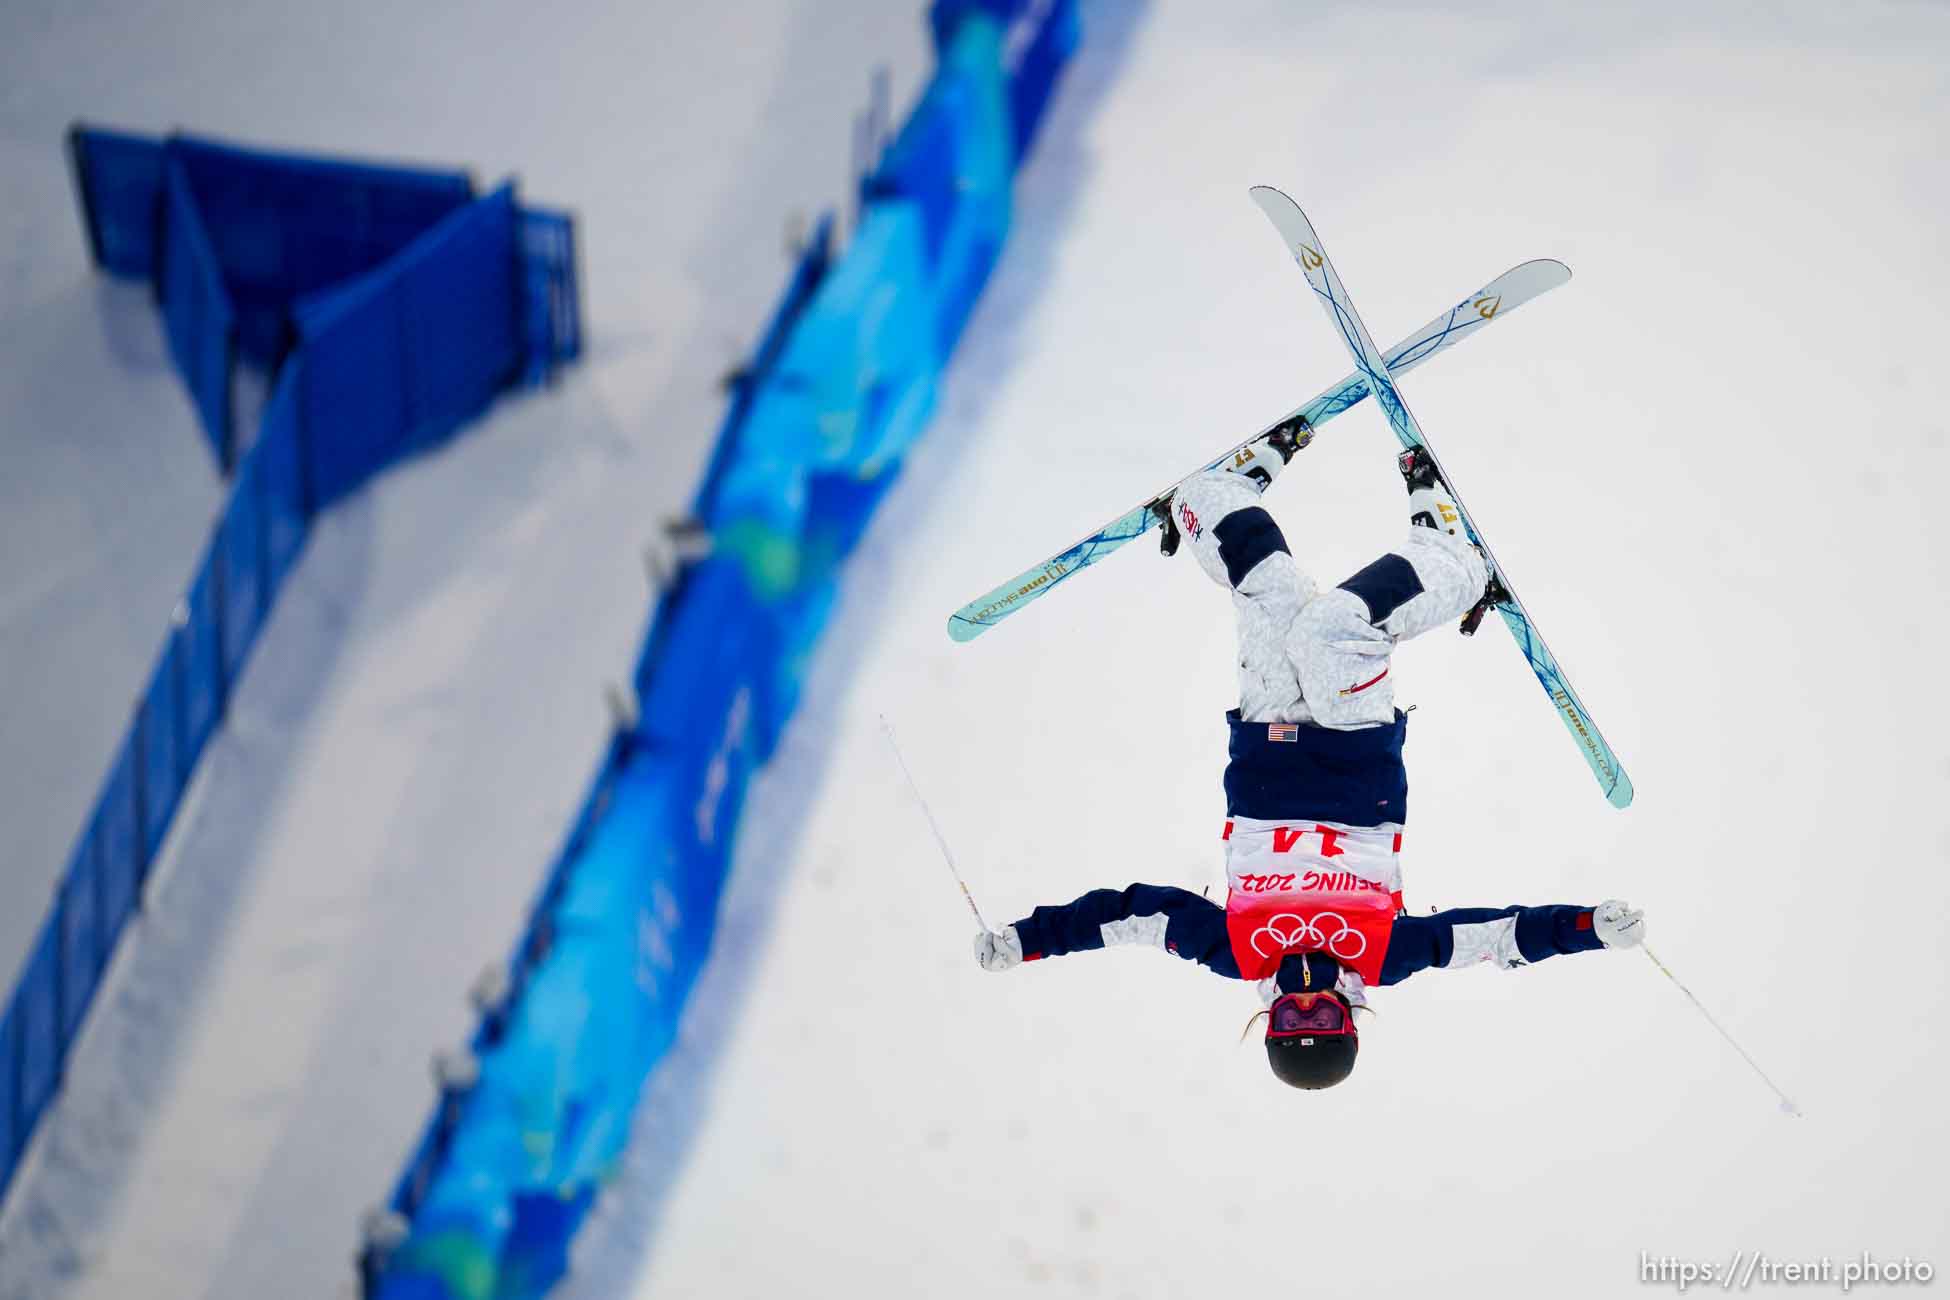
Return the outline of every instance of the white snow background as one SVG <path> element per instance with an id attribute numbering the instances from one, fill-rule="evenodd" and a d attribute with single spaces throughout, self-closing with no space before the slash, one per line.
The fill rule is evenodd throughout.
<path id="1" fill-rule="evenodd" d="M 1944 12 L 1926 7 L 1336 7 L 1101 3 L 1020 188 L 1016 232 L 949 373 L 940 415 L 864 544 L 799 718 L 749 807 L 719 943 L 677 1054 L 651 1085 L 635 1155 L 584 1243 L 574 1296 L 1348 1294 L 1641 1295 L 1640 1255 L 1945 1257 L 1943 1075 L 1946 717 L 1938 686 L 1946 548 L 1931 516 L 1949 465 L 1929 350 L 1946 332 Z M 10 40 L 4 106 L 10 175 L 75 113 L 138 125 L 156 116 L 267 142 L 500 165 L 583 214 L 594 356 L 555 393 L 504 404 L 487 427 L 401 472 L 323 526 L 267 634 L 150 914 L 0 1233 L 0 1294 L 224 1296 L 342 1291 L 353 1214 L 382 1190 L 425 1110 L 424 1052 L 465 1026 L 458 992 L 503 947 L 595 759 L 603 725 L 592 684 L 624 669 L 645 602 L 629 551 L 655 512 L 686 497 L 717 408 L 702 374 L 748 338 L 779 279 L 776 226 L 844 165 L 844 125 L 872 60 L 894 57 L 902 101 L 926 64 L 914 17 L 795 4 L 607 18 L 419 12 L 390 49 L 376 22 L 209 10 L 231 84 L 161 20 L 50 9 L 26 55 Z M 990 920 L 1104 885 L 1215 882 L 1231 651 L 1225 595 L 1140 544 L 968 646 L 947 641 L 945 614 L 1346 373 L 1347 357 L 1244 188 L 1260 181 L 1300 199 L 1383 346 L 1518 260 L 1559 256 L 1576 278 L 1403 381 L 1405 393 L 1640 791 L 1632 810 L 1610 810 L 1505 633 L 1433 634 L 1399 653 L 1414 802 L 1404 861 L 1411 907 L 1628 898 L 1648 908 L 1651 943 L 1806 1109 L 1797 1122 L 1640 955 L 1588 954 L 1517 972 L 1428 972 L 1381 994 L 1354 1081 L 1316 1097 L 1281 1090 L 1237 1033 L 1255 1004 L 1247 990 L 1155 953 L 1105 952 L 987 976 L 967 956 L 970 923 L 878 730 L 886 712 Z M 1391 545 L 1406 522 L 1385 423 L 1367 404 L 1329 426 L 1268 497 L 1298 557 L 1331 583 Z M 49 293 L 87 276 L 66 208 L 38 225 L 70 268 Z M 520 106 L 495 81 L 517 67 L 541 90 Z M 463 49 L 434 81 L 412 53 Z M 344 96 L 346 69 L 371 69 L 372 93 Z"/>

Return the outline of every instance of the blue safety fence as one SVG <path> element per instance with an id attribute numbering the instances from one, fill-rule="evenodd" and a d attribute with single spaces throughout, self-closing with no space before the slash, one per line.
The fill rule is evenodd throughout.
<path id="1" fill-rule="evenodd" d="M 210 432 L 229 428 L 231 372 L 241 351 L 277 367 L 255 438 L 236 458 L 227 496 L 102 788 L 0 1022 L 0 1195 L 4 1193 L 35 1126 L 58 1087 L 70 1048 L 190 780 L 316 514 L 398 459 L 445 437 L 514 381 L 542 382 L 581 350 L 573 223 L 565 214 L 519 207 L 512 182 L 477 200 L 465 175 L 278 156 L 178 137 L 162 141 L 77 128 L 69 138 L 89 241 L 102 268 L 155 285 L 173 355 Z"/>
<path id="2" fill-rule="evenodd" d="M 476 988 L 481 1020 L 466 1052 L 443 1057 L 438 1103 L 382 1214 L 368 1216 L 360 1266 L 366 1296 L 395 1300 L 511 1300 L 542 1295 L 565 1271 L 572 1237 L 621 1157 L 644 1081 L 673 1043 L 685 1001 L 709 953 L 750 778 L 773 754 L 836 596 L 839 573 L 932 411 L 939 375 L 1008 230 L 1012 173 L 1078 33 L 1075 0 L 937 5 L 938 71 L 865 186 L 864 212 L 850 247 L 834 256 L 830 220 L 820 223 L 734 392 L 693 511 L 710 545 L 660 592 L 634 676 L 636 710 L 619 724 L 502 976 Z"/>
<path id="3" fill-rule="evenodd" d="M 204 428 L 227 473 L 240 451 L 231 425 L 231 388 L 238 363 L 273 372 L 303 339 L 302 314 L 366 276 L 389 278 L 403 259 L 440 263 L 424 245 L 437 230 L 449 241 L 501 242 L 492 286 L 468 291 L 466 276 L 443 281 L 438 267 L 420 272 L 419 316 L 394 330 L 456 324 L 460 313 L 429 313 L 425 294 L 430 285 L 467 292 L 478 307 L 490 289 L 500 295 L 489 313 L 494 325 L 511 322 L 526 380 L 537 383 L 581 350 L 572 224 L 564 214 L 522 208 L 496 194 L 479 200 L 468 174 L 269 153 L 184 135 L 153 139 L 79 126 L 70 131 L 70 156 L 91 248 L 105 271 L 150 281 L 164 316 L 172 354 L 191 392 Z M 462 400 L 450 393 L 421 397 L 410 382 L 418 378 L 434 389 L 454 383 L 453 364 L 473 366 L 475 353 L 463 349 L 456 363 L 424 358 L 408 381 L 408 396 L 421 400 L 416 417 Z M 485 202 L 506 210 L 455 233 L 450 225 Z M 510 348 L 496 347 L 496 362 L 506 363 Z"/>
<path id="4" fill-rule="evenodd" d="M 231 384 L 237 335 L 236 314 L 214 248 L 200 215 L 185 164 L 180 157 L 170 157 L 164 164 L 164 185 L 154 279 L 172 359 L 185 380 L 203 426 L 225 470 L 230 468 L 233 446 Z"/>
<path id="5" fill-rule="evenodd" d="M 522 369 L 521 278 L 511 252 L 516 246 L 518 215 L 512 184 L 451 214 L 382 268 L 299 300 L 294 311 L 306 373 L 297 399 L 306 426 L 326 432 L 311 445 L 310 480 L 318 506 L 327 505 L 361 484 L 374 468 L 439 438 L 482 407 Z"/>

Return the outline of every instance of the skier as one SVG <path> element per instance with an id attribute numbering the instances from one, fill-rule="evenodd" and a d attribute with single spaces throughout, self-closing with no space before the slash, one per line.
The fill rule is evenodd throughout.
<path id="1" fill-rule="evenodd" d="M 1399 860 L 1408 789 L 1402 755 L 1407 715 L 1395 708 L 1389 658 L 1394 644 L 1465 614 L 1469 627 L 1501 596 L 1430 456 L 1416 448 L 1398 460 L 1411 500 L 1408 542 L 1324 593 L 1298 566 L 1259 497 L 1312 432 L 1303 426 L 1278 428 L 1241 452 L 1229 466 L 1187 479 L 1159 509 L 1168 556 L 1186 539 L 1201 569 L 1232 592 L 1238 631 L 1241 704 L 1231 712 L 1225 835 L 1228 893 L 1224 907 L 1188 890 L 1142 884 L 1093 891 L 1064 906 L 1041 907 L 1000 931 L 976 935 L 975 956 L 986 971 L 1118 943 L 1154 945 L 1229 978 L 1257 981 L 1266 1015 L 1265 1046 L 1273 1074 L 1294 1088 L 1319 1089 L 1339 1083 L 1351 1073 L 1359 1046 L 1354 1011 L 1367 1010 L 1367 988 L 1397 983 L 1419 970 L 1493 962 L 1508 970 L 1564 953 L 1636 946 L 1644 937 L 1643 913 L 1615 899 L 1592 906 L 1467 908 L 1414 917 L 1403 909 Z"/>

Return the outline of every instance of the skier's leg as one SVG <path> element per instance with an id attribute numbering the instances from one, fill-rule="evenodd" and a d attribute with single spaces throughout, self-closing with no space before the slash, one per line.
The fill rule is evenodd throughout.
<path id="1" fill-rule="evenodd" d="M 1407 560 L 1414 574 L 1413 591 L 1399 593 L 1389 590 L 1390 580 L 1384 576 L 1377 579 L 1378 598 L 1366 599 L 1372 620 L 1397 640 L 1409 638 L 1461 616 L 1483 595 L 1489 576 L 1482 554 L 1469 540 L 1462 526 L 1460 512 L 1424 448 L 1404 452 L 1397 462 L 1409 493 L 1411 526 L 1408 540 L 1399 554 Z M 1359 574 L 1342 585 L 1361 591 L 1365 584 Z"/>
<path id="2" fill-rule="evenodd" d="M 1253 480 L 1225 471 L 1212 471 L 1185 481 L 1172 496 L 1170 507 L 1174 520 L 1204 573 L 1232 593 L 1237 621 L 1241 716 L 1247 721 L 1305 721 L 1309 718 L 1295 664 L 1286 651 L 1296 616 L 1315 594 L 1315 583 L 1298 568 L 1276 523 L 1260 504 L 1260 490 Z"/>
<path id="3" fill-rule="evenodd" d="M 1457 618 L 1472 608 L 1484 591 L 1488 574 L 1481 553 L 1468 541 L 1446 487 L 1410 455 L 1402 464 L 1411 499 L 1411 533 L 1402 548 L 1381 557 L 1308 605 L 1292 625 L 1288 647 L 1314 720 L 1325 727 L 1356 728 L 1393 721 L 1394 705 L 1389 656 L 1395 643 Z"/>

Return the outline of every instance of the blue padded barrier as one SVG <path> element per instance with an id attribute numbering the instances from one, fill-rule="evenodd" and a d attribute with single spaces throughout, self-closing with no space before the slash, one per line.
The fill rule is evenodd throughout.
<path id="1" fill-rule="evenodd" d="M 1046 17 L 1029 11 L 1029 4 L 1010 29 L 1005 52 L 1005 69 L 1010 78 L 1016 158 L 1024 157 L 1032 146 L 1036 129 L 1042 120 L 1058 74 L 1072 56 L 1081 38 L 1081 22 L 1077 0 L 1040 0 L 1033 8 L 1046 11 Z"/>
<path id="2" fill-rule="evenodd" d="M 1054 87 L 1055 78 L 1077 46 L 1081 32 L 1077 0 L 934 0 L 928 15 L 937 43 L 944 46 L 970 13 L 984 13 L 1004 29 L 1002 67 L 1009 80 L 1014 127 L 1014 154 L 1018 159 L 1026 155 Z"/>
<path id="3" fill-rule="evenodd" d="M 937 363 L 934 347 L 936 312 L 928 281 L 923 224 L 916 204 L 876 201 L 866 207 L 852 246 L 808 302 L 772 370 L 756 383 L 737 441 L 739 454 L 715 484 L 711 511 L 717 547 L 740 556 L 759 591 L 775 598 L 797 586 L 807 554 L 801 545 L 812 476 L 823 471 L 873 475 L 897 458 L 931 412 Z"/>
<path id="4" fill-rule="evenodd" d="M 443 1093 L 392 1194 L 409 1227 L 403 1243 L 369 1239 L 360 1263 L 364 1294 L 394 1300 L 510 1300 L 541 1295 L 565 1269 L 569 1244 L 602 1182 L 620 1161 L 642 1083 L 673 1042 L 686 999 L 708 955 L 750 779 L 777 744 L 837 595 L 839 573 L 931 412 L 941 368 L 1007 231 L 1013 165 L 1035 122 L 1018 120 L 1016 104 L 1043 108 L 1056 65 L 1075 43 L 1074 4 L 1041 0 L 1007 9 L 971 5 L 940 29 L 941 67 L 866 190 L 863 216 L 850 248 L 832 259 L 826 223 L 800 260 L 752 361 L 738 379 L 694 508 L 713 545 L 660 595 L 634 675 L 639 707 L 633 727 L 614 736 L 579 816 L 552 864 L 510 963 L 509 996 L 486 1010 L 471 1043 L 479 1077 L 465 1093 Z"/>
<path id="5" fill-rule="evenodd" d="M 832 265 L 834 220 L 830 213 L 822 215 L 798 258 L 783 294 L 769 319 L 748 366 L 734 379 L 731 401 L 694 499 L 692 513 L 697 518 L 712 517 L 733 456 L 740 450 L 729 433 L 744 425 L 759 384 L 776 366 L 812 296 L 823 283 Z"/>
<path id="6" fill-rule="evenodd" d="M 936 344 L 943 356 L 951 350 L 1000 249 L 1009 221 L 1015 143 L 1007 86 L 1001 67 L 1001 31 L 985 14 L 970 13 L 943 49 L 941 70 L 864 187 L 867 200 L 908 199 L 918 206 L 926 227 L 936 306 Z"/>
<path id="7" fill-rule="evenodd" d="M 181 157 L 167 158 L 155 281 L 171 355 L 188 388 L 220 466 L 228 473 L 235 459 L 231 423 L 231 386 L 236 338 L 236 315 Z"/>

